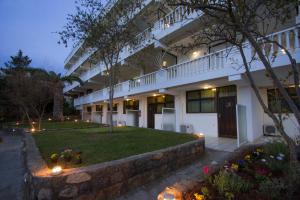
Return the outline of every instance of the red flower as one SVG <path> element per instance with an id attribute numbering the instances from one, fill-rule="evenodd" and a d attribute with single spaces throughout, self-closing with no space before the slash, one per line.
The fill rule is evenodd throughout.
<path id="1" fill-rule="evenodd" d="M 203 169 L 203 173 L 207 175 L 209 172 L 209 167 L 208 166 L 204 166 Z"/>

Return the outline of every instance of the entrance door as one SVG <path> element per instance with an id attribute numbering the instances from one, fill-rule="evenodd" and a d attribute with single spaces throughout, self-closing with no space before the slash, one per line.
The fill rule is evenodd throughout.
<path id="1" fill-rule="evenodd" d="M 148 128 L 150 128 L 154 129 L 155 114 L 157 109 L 157 105 L 155 104 L 148 104 L 148 121 L 147 119 L 148 123 Z"/>
<path id="2" fill-rule="evenodd" d="M 229 96 L 227 97 L 220 97 L 218 100 L 218 120 L 219 136 L 222 137 L 226 137 L 235 138 L 237 137 L 236 122 L 236 96 Z"/>

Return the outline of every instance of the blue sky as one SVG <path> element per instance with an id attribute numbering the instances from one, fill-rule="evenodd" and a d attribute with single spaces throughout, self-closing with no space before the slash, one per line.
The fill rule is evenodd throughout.
<path id="1" fill-rule="evenodd" d="M 62 45 L 57 44 L 59 37 L 55 32 L 60 31 L 66 22 L 67 14 L 74 13 L 75 9 L 75 0 L 0 0 L 0 66 L 3 66 L 4 62 L 8 61 L 11 55 L 15 55 L 20 48 L 21 50 L 33 60 L 32 66 L 44 68 L 58 72 L 64 72 L 63 65 L 64 61 L 71 49 L 71 45 L 67 48 Z"/>

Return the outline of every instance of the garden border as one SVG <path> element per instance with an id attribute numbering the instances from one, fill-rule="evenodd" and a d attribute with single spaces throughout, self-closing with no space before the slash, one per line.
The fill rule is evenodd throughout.
<path id="1" fill-rule="evenodd" d="M 52 176 L 48 167 L 42 158 L 31 134 L 25 133 L 27 164 L 29 172 L 27 179 L 27 184 L 30 191 L 30 199 L 46 200 L 55 199 L 112 199 L 137 187 L 145 184 L 151 181 L 166 175 L 170 172 L 190 163 L 196 160 L 199 156 L 203 154 L 205 150 L 205 138 L 200 138 L 190 142 L 167 148 L 128 157 L 117 160 L 106 162 L 78 168 L 64 170 L 63 174 L 56 176 Z"/>

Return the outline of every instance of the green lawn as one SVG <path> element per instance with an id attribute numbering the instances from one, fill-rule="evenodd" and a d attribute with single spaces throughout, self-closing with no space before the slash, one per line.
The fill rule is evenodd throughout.
<path id="1" fill-rule="evenodd" d="M 82 166 L 114 160 L 130 156 L 161 149 L 194 140 L 196 137 L 190 134 L 182 134 L 170 132 L 140 128 L 126 127 L 115 128 L 113 134 L 109 134 L 107 128 L 98 128 L 80 129 L 68 130 L 46 131 L 41 134 L 33 134 L 34 137 L 42 155 L 48 164 L 50 164 L 50 155 L 53 153 L 59 153 L 66 148 L 70 148 L 77 151 L 81 151 L 83 163 L 79 165 L 72 165 L 72 167 Z"/>
<path id="2" fill-rule="evenodd" d="M 67 129 L 75 129 L 90 128 L 94 128 L 101 127 L 104 126 L 96 123 L 90 123 L 79 121 L 78 122 L 72 121 L 57 122 L 47 121 L 43 121 L 42 124 L 42 129 L 50 130 Z M 15 122 L 12 122 L 7 124 L 8 127 L 18 128 L 16 127 L 23 128 L 29 128 L 29 124 L 27 123 L 16 125 L 16 123 Z"/>

